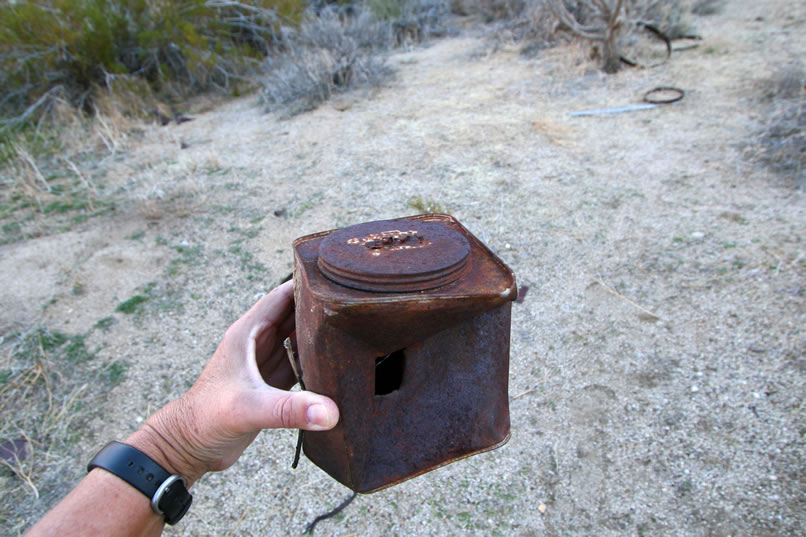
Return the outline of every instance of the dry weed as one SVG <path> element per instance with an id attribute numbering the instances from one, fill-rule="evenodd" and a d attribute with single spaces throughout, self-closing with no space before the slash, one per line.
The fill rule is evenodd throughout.
<path id="1" fill-rule="evenodd" d="M 694 33 L 693 27 L 689 20 L 689 12 L 682 0 L 625 0 L 621 2 L 609 0 L 582 0 L 576 1 L 554 0 L 525 0 L 523 7 L 513 11 L 512 15 L 489 27 L 495 51 L 507 42 L 523 42 L 522 54 L 532 56 L 559 43 L 567 44 L 570 38 L 593 42 L 592 51 L 587 54 L 600 60 L 608 73 L 617 70 L 622 66 L 621 58 L 623 49 L 628 46 L 630 53 L 626 55 L 632 59 L 637 49 L 651 61 L 638 63 L 656 63 L 655 56 L 665 60 L 666 54 L 665 44 L 642 29 L 644 24 L 651 24 L 670 38 L 688 36 Z"/>
<path id="2" fill-rule="evenodd" d="M 723 7 L 724 0 L 696 0 L 691 9 L 692 13 L 705 16 L 708 15 L 713 15 L 719 13 Z"/>
<path id="3" fill-rule="evenodd" d="M 806 71 L 800 61 L 794 60 L 779 68 L 773 75 L 760 83 L 758 91 L 765 110 L 766 123 L 746 145 L 745 152 L 751 159 L 758 161 L 777 173 L 792 180 L 795 185 L 801 187 L 806 186 L 806 109 Z"/>
<path id="4" fill-rule="evenodd" d="M 172 217 L 185 218 L 197 211 L 199 207 L 204 205 L 206 198 L 202 186 L 194 180 L 188 180 L 169 184 L 159 184 L 152 187 L 142 196 L 137 200 L 137 209 L 143 217 L 149 220 L 158 220 Z"/>
<path id="5" fill-rule="evenodd" d="M 32 511 L 62 495 L 77 471 L 65 471 L 65 460 L 71 453 L 84 433 L 84 427 L 92 412 L 94 398 L 99 396 L 104 388 L 105 367 L 94 362 L 94 355 L 86 348 L 84 335 L 73 335 L 51 331 L 43 327 L 35 327 L 5 335 L 0 338 L 0 409 L 4 417 L 0 426 L 0 443 L 3 447 L 0 462 L 10 474 L 0 506 L 0 516 L 7 527 L 25 526 L 30 523 L 30 515 Z M 45 502 L 30 502 L 31 496 Z"/>
<path id="6" fill-rule="evenodd" d="M 533 126 L 535 130 L 547 138 L 551 144 L 565 148 L 572 148 L 577 146 L 572 131 L 566 126 L 555 121 L 545 119 L 533 122 Z"/>
<path id="7" fill-rule="evenodd" d="M 558 22 L 551 12 L 546 0 L 525 0 L 522 6 L 516 10 L 512 10 L 511 14 L 488 24 L 485 30 L 492 44 L 491 53 L 512 45 L 520 44 L 522 55 L 533 57 L 541 51 L 554 45 L 560 37 L 557 32 Z"/>
<path id="8" fill-rule="evenodd" d="M 498 20 L 511 18 L 520 14 L 529 3 L 523 0 L 451 0 L 450 6 L 453 13 L 464 16 L 472 16 L 479 17 L 483 22 L 488 23 Z"/>
<path id="9" fill-rule="evenodd" d="M 305 19 L 296 33 L 289 33 L 286 37 L 287 49 L 283 52 L 270 57 L 265 64 L 266 75 L 263 79 L 263 101 L 271 111 L 283 110 L 285 117 L 312 109 L 329 99 L 333 94 L 364 86 L 379 85 L 392 71 L 373 55 L 374 50 L 388 47 L 393 38 L 390 25 L 376 19 L 367 9 L 358 8 L 346 15 L 338 6 L 330 6 L 323 9 L 318 16 L 310 16 Z"/>
<path id="10" fill-rule="evenodd" d="M 0 166 L 0 244 L 6 243 L 68 229 L 92 216 L 106 212 L 114 205 L 98 179 L 106 174 L 106 160 L 98 157 L 123 152 L 129 145 L 131 136 L 139 131 L 146 108 L 154 102 L 148 94 L 142 98 L 131 84 L 116 83 L 105 89 L 96 91 L 95 113 L 89 116 L 57 96 L 53 97 L 40 117 L 38 125 L 13 134 L 6 130 L 2 143 L 3 154 Z"/>
<path id="11" fill-rule="evenodd" d="M 668 38 L 673 39 L 692 35 L 696 33 L 689 15 L 690 11 L 688 5 L 682 0 L 636 0 L 630 7 L 630 20 L 651 24 L 664 33 Z"/>

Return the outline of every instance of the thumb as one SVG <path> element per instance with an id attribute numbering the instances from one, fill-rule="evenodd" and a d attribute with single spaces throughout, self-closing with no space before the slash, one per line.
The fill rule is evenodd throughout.
<path id="1" fill-rule="evenodd" d="M 294 428 L 315 431 L 319 431 L 331 429 L 337 424 L 339 417 L 339 410 L 335 403 L 327 397 L 306 391 L 296 392 L 289 392 L 272 388 L 261 393 L 259 404 L 256 408 L 259 413 L 257 417 L 257 425 L 262 428 Z"/>

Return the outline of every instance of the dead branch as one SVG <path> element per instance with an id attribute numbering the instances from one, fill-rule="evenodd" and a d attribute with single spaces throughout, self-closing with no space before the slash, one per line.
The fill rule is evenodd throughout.
<path id="1" fill-rule="evenodd" d="M 604 62 L 603 69 L 611 74 L 620 68 L 619 39 L 621 30 L 623 26 L 626 9 L 624 0 L 578 0 L 578 4 L 590 12 L 593 23 L 589 21 L 583 21 L 569 11 L 565 4 L 564 0 L 549 0 L 548 4 L 552 12 L 562 25 L 575 34 L 583 38 L 600 42 Z"/>

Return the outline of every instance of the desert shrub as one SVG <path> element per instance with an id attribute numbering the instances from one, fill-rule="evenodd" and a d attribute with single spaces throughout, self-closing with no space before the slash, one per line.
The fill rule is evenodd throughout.
<path id="1" fill-rule="evenodd" d="M 687 19 L 688 9 L 681 0 L 545 0 L 556 22 L 551 28 L 555 30 L 565 30 L 576 36 L 593 42 L 594 55 L 602 58 L 602 69 L 609 73 L 617 72 L 625 64 L 621 61 L 623 48 L 626 42 L 636 41 L 636 34 L 643 32 L 644 25 L 649 24 L 658 29 L 671 39 L 691 35 L 694 31 Z"/>
<path id="2" fill-rule="evenodd" d="M 700 15 L 712 15 L 718 13 L 722 8 L 723 0 L 697 0 L 693 5 L 691 9 L 693 14 Z"/>
<path id="3" fill-rule="evenodd" d="M 402 2 L 398 0 L 367 0 L 366 5 L 374 16 L 376 18 L 380 20 L 396 20 L 402 16 Z"/>
<path id="4" fill-rule="evenodd" d="M 369 9 L 376 19 L 393 23 L 398 22 L 410 23 L 415 22 L 423 36 L 440 35 L 444 30 L 443 24 L 450 7 L 447 0 L 365 0 L 364 6 Z"/>
<path id="5" fill-rule="evenodd" d="M 474 16 L 480 18 L 483 22 L 488 23 L 498 20 L 511 18 L 520 14 L 526 6 L 534 3 L 527 0 L 451 0 L 450 7 L 452 13 L 464 16 Z"/>
<path id="6" fill-rule="evenodd" d="M 266 74 L 262 79 L 262 100 L 272 112 L 282 108 L 288 116 L 312 109 L 330 98 L 333 94 L 364 85 L 378 84 L 390 71 L 373 55 L 374 49 L 387 47 L 392 38 L 391 27 L 386 22 L 376 19 L 369 10 L 362 9 L 346 15 L 340 6 L 327 6 L 318 15 L 307 14 L 297 32 L 290 32 L 284 37 L 285 49 L 267 58 L 264 67 Z"/>
<path id="7" fill-rule="evenodd" d="M 307 4 L 302 0 L 123 0 L 38 0 L 29 2 L 3 2 L 0 11 L 0 116 L 17 118 L 17 123 L 30 118 L 48 102 L 47 97 L 58 92 L 74 104 L 90 110 L 95 87 L 105 87 L 118 77 L 134 76 L 146 80 L 153 90 L 177 94 L 202 90 L 215 85 L 227 87 L 231 80 L 255 65 L 271 48 L 282 25 L 297 24 Z"/>
<path id="8" fill-rule="evenodd" d="M 801 187 L 806 186 L 806 110 L 806 72 L 800 62 L 792 61 L 782 66 L 771 77 L 760 83 L 760 95 L 766 121 L 762 128 L 754 134 L 753 138 L 746 148 L 746 153 L 775 172 L 791 179 L 794 185 Z"/>
<path id="9" fill-rule="evenodd" d="M 689 7 L 681 0 L 637 0 L 632 7 L 630 15 L 631 20 L 652 24 L 671 39 L 689 36 L 695 33 L 694 28 L 689 18 Z"/>
<path id="10" fill-rule="evenodd" d="M 381 9 L 370 4 L 329 5 L 306 13 L 298 30 L 289 30 L 283 34 L 283 48 L 270 54 L 263 66 L 265 74 L 261 79 L 263 101 L 271 112 L 282 109 L 285 116 L 312 109 L 335 94 L 361 87 L 377 86 L 393 73 L 385 63 L 383 53 L 392 48 L 443 33 L 448 4 L 440 0 L 378 0 L 396 6 Z"/>
<path id="11" fill-rule="evenodd" d="M 418 39 L 442 36 L 449 32 L 446 23 L 447 17 L 450 12 L 450 7 L 447 0 L 404 0 L 402 15 L 400 19 L 396 21 L 398 28 L 416 26 Z M 396 44 L 405 44 L 405 35 L 401 36 L 399 31 L 396 35 Z"/>
<path id="12" fill-rule="evenodd" d="M 621 69 L 620 52 L 620 42 L 627 24 L 628 0 L 582 0 L 571 2 L 563 0 L 547 0 L 552 12 L 559 22 L 559 27 L 571 31 L 574 35 L 596 42 L 598 53 L 602 58 L 602 67 L 605 72 L 613 73 Z"/>

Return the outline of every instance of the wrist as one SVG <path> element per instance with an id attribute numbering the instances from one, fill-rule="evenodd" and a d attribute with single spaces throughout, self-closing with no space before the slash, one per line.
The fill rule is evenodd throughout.
<path id="1" fill-rule="evenodd" d="M 207 470 L 205 463 L 194 454 L 188 432 L 180 417 L 188 418 L 187 409 L 182 409 L 183 404 L 181 399 L 171 402 L 149 418 L 143 426 L 128 437 L 124 442 L 140 450 L 151 458 L 171 474 L 178 474 L 185 478 L 188 490 Z"/>

